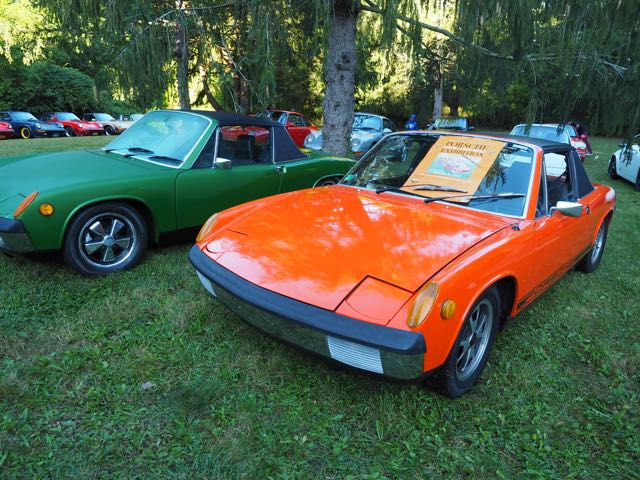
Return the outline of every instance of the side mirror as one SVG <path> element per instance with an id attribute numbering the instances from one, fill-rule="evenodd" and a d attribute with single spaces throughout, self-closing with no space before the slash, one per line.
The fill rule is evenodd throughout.
<path id="1" fill-rule="evenodd" d="M 385 134 L 385 135 L 393 132 L 392 131 L 392 130 L 388 128 L 384 128 L 383 130 L 383 134 Z"/>
<path id="2" fill-rule="evenodd" d="M 232 161 L 229 159 L 219 157 L 215 159 L 214 164 L 214 168 L 225 169 L 231 169 L 232 167 Z"/>
<path id="3" fill-rule="evenodd" d="M 581 203 L 575 202 L 562 201 L 558 201 L 555 208 L 559 212 L 564 215 L 572 217 L 580 217 L 582 214 L 583 206 Z"/>

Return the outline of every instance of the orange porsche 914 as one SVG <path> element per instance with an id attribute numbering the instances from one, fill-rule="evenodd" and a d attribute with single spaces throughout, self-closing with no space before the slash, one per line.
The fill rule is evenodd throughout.
<path id="1" fill-rule="evenodd" d="M 395 133 L 380 141 L 337 185 L 282 194 L 245 204 L 215 214 L 205 223 L 189 256 L 205 289 L 249 324 L 278 339 L 346 365 L 395 379 L 412 380 L 431 374 L 432 383 L 445 394 L 455 398 L 470 389 L 485 366 L 501 322 L 516 315 L 573 267 L 592 273 L 600 263 L 615 205 L 615 191 L 607 186 L 590 183 L 576 150 L 569 145 L 534 138 L 430 131 Z"/>

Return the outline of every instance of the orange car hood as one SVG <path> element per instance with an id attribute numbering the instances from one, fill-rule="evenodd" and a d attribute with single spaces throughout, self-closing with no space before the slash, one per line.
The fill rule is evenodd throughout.
<path id="1" fill-rule="evenodd" d="M 335 310 L 351 291 L 369 276 L 413 293 L 429 278 L 454 258 L 482 239 L 511 223 L 506 219 L 439 204 L 425 205 L 420 199 L 390 194 L 379 194 L 348 187 L 338 186 L 306 190 L 276 197 L 265 206 L 232 222 L 215 236 L 205 247 L 221 265 L 247 280 L 264 288 L 328 310 Z"/>

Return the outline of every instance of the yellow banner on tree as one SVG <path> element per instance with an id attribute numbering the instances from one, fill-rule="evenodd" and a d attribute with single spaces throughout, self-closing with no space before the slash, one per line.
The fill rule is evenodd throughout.
<path id="1" fill-rule="evenodd" d="M 437 191 L 420 189 L 420 187 L 431 185 L 459 190 L 465 193 L 473 194 L 505 145 L 502 141 L 482 139 L 473 137 L 457 136 L 442 136 L 434 144 L 401 188 L 407 191 L 428 197 L 441 197 L 453 195 L 451 191 Z"/>

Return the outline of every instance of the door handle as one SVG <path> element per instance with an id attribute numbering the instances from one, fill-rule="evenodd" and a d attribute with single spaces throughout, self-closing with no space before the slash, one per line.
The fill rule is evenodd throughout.
<path id="1" fill-rule="evenodd" d="M 279 173 L 283 174 L 287 172 L 287 170 L 286 166 L 276 166 L 276 172 Z"/>
<path id="2" fill-rule="evenodd" d="M 586 206 L 586 213 L 588 216 L 591 212 L 591 210 L 589 206 Z"/>

